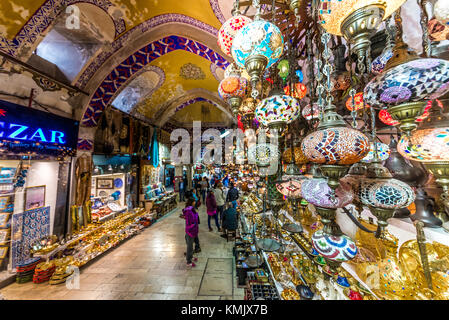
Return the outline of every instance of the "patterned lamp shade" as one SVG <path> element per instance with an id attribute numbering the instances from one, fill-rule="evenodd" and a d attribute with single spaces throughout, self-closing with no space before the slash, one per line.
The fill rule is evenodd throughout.
<path id="1" fill-rule="evenodd" d="M 377 57 L 376 57 L 372 63 L 371 68 L 373 74 L 377 75 L 381 74 L 384 70 L 388 62 L 392 57 L 393 56 L 393 52 L 392 48 L 387 48 Z"/>
<path id="2" fill-rule="evenodd" d="M 435 3 L 434 7 L 434 11 L 435 17 L 439 22 L 445 24 L 449 23 L 449 2 L 446 0 L 439 0 Z"/>
<path id="3" fill-rule="evenodd" d="M 416 130 L 410 138 L 410 145 L 407 137 L 403 136 L 400 141 L 397 148 L 400 154 L 407 159 L 422 162 L 449 161 L 449 128 L 428 128 L 430 129 Z"/>
<path id="4" fill-rule="evenodd" d="M 223 24 L 218 33 L 218 44 L 221 49 L 226 55 L 231 56 L 231 48 L 235 37 L 239 30 L 241 30 L 243 27 L 252 22 L 252 19 L 242 15 L 234 16 L 229 19 Z"/>
<path id="5" fill-rule="evenodd" d="M 284 42 L 282 34 L 278 27 L 268 21 L 258 20 L 250 23 L 243 27 L 235 36 L 231 50 L 232 55 L 237 65 L 244 69 L 245 65 L 245 62 L 248 57 L 256 55 L 261 55 L 267 58 L 268 62 L 266 68 L 268 68 L 278 61 L 283 52 Z"/>
<path id="6" fill-rule="evenodd" d="M 284 91 L 286 95 L 289 95 L 297 99 L 302 99 L 306 96 L 307 92 L 307 88 L 304 84 L 297 82 L 299 83 L 294 84 L 294 89 L 291 93 L 290 88 L 290 86 L 288 85 L 284 87 Z"/>
<path id="7" fill-rule="evenodd" d="M 253 163 L 255 162 L 257 165 L 262 167 L 270 165 L 271 161 L 277 162 L 280 156 L 278 148 L 275 145 L 266 143 L 268 144 L 256 144 L 250 147 L 248 151 L 249 155 L 249 161 Z"/>
<path id="8" fill-rule="evenodd" d="M 367 178 L 361 182 L 359 195 L 362 203 L 367 206 L 385 209 L 396 209 L 408 207 L 415 199 L 415 195 L 412 188 L 407 184 L 396 179 L 371 179 Z"/>
<path id="9" fill-rule="evenodd" d="M 380 161 L 384 161 L 388 159 L 390 154 L 390 150 L 389 146 L 383 143 L 377 142 L 376 141 L 378 157 Z M 362 162 L 369 162 L 373 161 L 374 157 L 374 143 L 370 142 L 370 150 L 366 157 L 362 159 Z"/>
<path id="10" fill-rule="evenodd" d="M 395 67 L 377 76 L 365 86 L 364 96 L 366 103 L 373 105 L 377 104 L 382 105 L 386 104 L 392 106 L 410 102 L 416 102 L 424 100 L 435 99 L 443 95 L 449 91 L 449 61 L 431 58 L 421 59 L 408 62 Z"/>
<path id="11" fill-rule="evenodd" d="M 309 162 L 308 161 L 308 160 L 303 153 L 300 147 L 294 147 L 293 150 L 296 165 L 301 166 Z M 291 163 L 292 161 L 292 150 L 293 149 L 289 148 L 284 151 L 283 155 L 283 159 L 284 163 Z"/>
<path id="12" fill-rule="evenodd" d="M 313 119 L 318 119 L 320 115 L 320 108 L 315 102 L 312 109 L 312 105 L 310 104 L 303 108 L 302 112 L 302 116 L 307 120 L 309 121 Z"/>
<path id="13" fill-rule="evenodd" d="M 321 179 L 309 179 L 302 181 L 301 188 L 302 196 L 305 200 L 314 205 L 319 207 L 332 209 L 341 208 L 351 203 L 353 199 L 353 194 L 352 189 L 350 185 L 344 182 L 339 184 L 341 185 L 335 190 L 335 194 L 329 186 L 326 179 Z"/>
<path id="14" fill-rule="evenodd" d="M 277 183 L 276 186 L 277 190 L 282 194 L 288 198 L 292 199 L 296 199 L 301 198 L 302 194 L 301 189 L 301 180 L 307 178 L 303 177 L 299 177 L 283 176 L 282 178 L 283 182 Z"/>
<path id="15" fill-rule="evenodd" d="M 264 126 L 268 127 L 271 123 L 282 122 L 289 123 L 293 121 L 298 118 L 300 110 L 300 106 L 297 100 L 289 96 L 285 95 L 275 95 L 262 100 L 258 105 L 256 109 L 256 117 Z"/>
<path id="16" fill-rule="evenodd" d="M 232 76 L 227 78 L 226 78 L 220 82 L 218 90 L 220 97 L 225 101 L 232 97 L 239 97 L 244 98 L 247 92 L 248 82 L 245 78 L 241 77 Z"/>
<path id="17" fill-rule="evenodd" d="M 356 245 L 352 239 L 345 235 L 338 236 L 334 236 L 324 233 L 323 230 L 318 230 L 313 234 L 312 239 L 312 243 L 315 250 L 323 257 L 328 260 L 338 262 L 346 262 L 352 260 L 357 254 L 358 250 Z"/>
<path id="18" fill-rule="evenodd" d="M 346 103 L 346 108 L 350 111 L 355 111 L 370 107 L 369 105 L 364 103 L 363 94 L 363 92 L 358 92 L 360 93 L 355 94 L 354 99 L 354 108 L 353 110 L 352 101 L 352 97 L 349 97 Z"/>
<path id="19" fill-rule="evenodd" d="M 350 165 L 360 161 L 366 156 L 369 151 L 370 145 L 369 140 L 364 134 L 357 130 L 345 127 L 335 127 L 316 131 L 306 136 L 302 142 L 301 148 L 305 156 L 312 162 L 320 164 L 341 165 Z"/>
<path id="20" fill-rule="evenodd" d="M 403 4 L 407 0 L 390 0 L 386 1 L 372 0 L 341 0 L 337 1 L 331 0 L 321 0 L 320 14 L 324 28 L 330 33 L 336 35 L 342 35 L 341 30 L 341 26 L 344 20 L 348 17 L 355 11 L 371 5 L 378 5 L 383 2 L 385 12 L 383 18 L 386 19 Z"/>
<path id="21" fill-rule="evenodd" d="M 386 109 L 383 109 L 379 111 L 379 119 L 385 124 L 392 126 L 396 126 L 400 124 L 400 122 L 396 120 L 393 119 L 391 115 Z"/>

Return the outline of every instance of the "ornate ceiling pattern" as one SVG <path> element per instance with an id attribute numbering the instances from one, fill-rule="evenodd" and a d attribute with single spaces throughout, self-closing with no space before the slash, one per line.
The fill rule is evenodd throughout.
<path id="1" fill-rule="evenodd" d="M 229 64 L 226 59 L 201 43 L 182 37 L 174 36 L 170 36 L 154 42 L 137 51 L 125 60 L 110 73 L 99 87 L 94 94 L 84 115 L 81 123 L 86 126 L 96 126 L 100 118 L 103 111 L 112 100 L 122 86 L 140 70 L 145 66 L 154 60 L 170 52 L 177 50 L 183 50 L 205 58 L 224 70 Z"/>

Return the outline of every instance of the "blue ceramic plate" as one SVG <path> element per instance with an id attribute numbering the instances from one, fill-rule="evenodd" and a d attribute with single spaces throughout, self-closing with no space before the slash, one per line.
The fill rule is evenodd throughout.
<path id="1" fill-rule="evenodd" d="M 114 186 L 117 188 L 121 188 L 123 185 L 123 180 L 120 178 L 118 178 L 114 180 Z"/>

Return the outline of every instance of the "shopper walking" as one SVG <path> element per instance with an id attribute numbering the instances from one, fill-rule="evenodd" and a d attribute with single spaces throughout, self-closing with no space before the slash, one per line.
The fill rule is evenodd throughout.
<path id="1" fill-rule="evenodd" d="M 204 177 L 202 181 L 200 183 L 202 199 L 203 199 L 203 203 L 207 202 L 206 201 L 206 195 L 209 187 L 208 182 L 206 177 Z"/>
<path id="2" fill-rule="evenodd" d="M 237 201 L 239 198 L 239 192 L 237 188 L 235 188 L 234 182 L 231 182 L 230 184 L 230 188 L 227 194 L 226 201 L 227 202 L 231 202 L 235 210 L 237 207 Z"/>
<path id="3" fill-rule="evenodd" d="M 198 259 L 193 257 L 194 250 L 193 245 L 194 247 L 195 238 L 197 238 L 199 231 L 199 216 L 194 207 L 195 201 L 193 198 L 189 198 L 186 203 L 186 207 L 183 211 L 183 215 L 185 219 L 185 233 L 186 231 L 185 238 L 187 247 L 186 254 L 187 266 L 194 267 L 196 266 L 194 262 Z"/>
<path id="4" fill-rule="evenodd" d="M 213 190 L 210 190 L 207 195 L 206 202 L 207 211 L 208 217 L 208 223 L 209 231 L 213 231 L 212 227 L 211 226 L 211 219 L 214 218 L 216 226 L 219 232 L 221 231 L 220 226 L 218 219 L 217 209 L 217 205 Z"/>
<path id="5" fill-rule="evenodd" d="M 225 202 L 225 195 L 223 190 L 223 186 L 221 182 L 217 182 L 215 185 L 213 190 L 217 206 L 217 212 L 219 219 L 219 220 L 222 225 L 223 213 Z"/>

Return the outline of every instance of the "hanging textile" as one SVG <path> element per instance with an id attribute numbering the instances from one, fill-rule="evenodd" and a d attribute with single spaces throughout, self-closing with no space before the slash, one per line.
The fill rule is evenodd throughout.
<path id="1" fill-rule="evenodd" d="M 159 155 L 159 150 L 158 137 L 158 133 L 157 128 L 154 128 L 153 136 L 150 149 L 150 155 L 148 159 L 151 160 L 152 165 L 153 165 L 155 168 L 159 166 L 159 160 L 160 162 Z"/>

